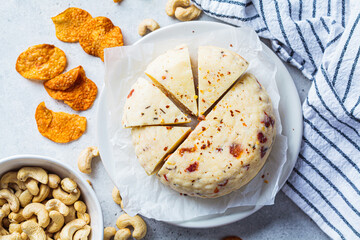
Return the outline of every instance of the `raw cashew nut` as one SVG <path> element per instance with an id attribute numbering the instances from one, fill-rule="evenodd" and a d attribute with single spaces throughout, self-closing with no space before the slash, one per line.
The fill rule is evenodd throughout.
<path id="1" fill-rule="evenodd" d="M 26 188 L 24 184 L 24 183 L 17 179 L 17 172 L 6 172 L 1 178 L 0 183 L 0 187 L 3 188 L 8 188 L 8 185 L 11 183 L 18 185 L 19 188 L 23 190 L 27 189 Z"/>
<path id="2" fill-rule="evenodd" d="M 31 240 L 47 240 L 47 237 L 44 230 L 35 222 L 30 220 L 26 221 L 21 224 L 22 231 L 27 234 L 28 238 Z"/>
<path id="3" fill-rule="evenodd" d="M 36 180 L 41 183 L 46 184 L 48 183 L 48 176 L 47 172 L 43 169 L 39 167 L 22 167 L 18 172 L 17 177 L 20 181 L 24 182 L 29 178 L 35 179 Z"/>
<path id="4" fill-rule="evenodd" d="M 27 205 L 32 201 L 33 197 L 33 196 L 28 189 L 24 191 L 23 191 L 18 198 L 20 203 L 21 207 L 25 207 Z"/>
<path id="5" fill-rule="evenodd" d="M 132 236 L 136 239 L 141 239 L 146 235 L 147 229 L 146 223 L 144 221 L 141 217 L 137 215 L 133 217 L 132 217 L 127 214 L 123 214 L 117 219 L 116 224 L 119 229 L 122 229 L 128 227 L 128 226 L 132 226 L 134 229 Z"/>
<path id="6" fill-rule="evenodd" d="M 87 208 L 85 203 L 82 201 L 77 201 L 74 203 L 74 207 L 76 211 L 82 213 L 86 213 Z"/>
<path id="7" fill-rule="evenodd" d="M 116 231 L 117 230 L 113 227 L 106 227 L 104 230 L 104 240 L 110 240 L 114 235 L 115 237 Z"/>
<path id="8" fill-rule="evenodd" d="M 20 233 L 16 232 L 13 233 L 9 235 L 6 235 L 0 236 L 0 240 L 22 240 Z"/>
<path id="9" fill-rule="evenodd" d="M 180 7 L 176 8 L 175 12 L 175 16 L 178 20 L 183 21 L 190 21 L 198 18 L 200 15 L 202 11 L 194 5 L 189 6 L 191 7 L 185 8 Z"/>
<path id="10" fill-rule="evenodd" d="M 38 224 L 42 227 L 45 228 L 49 225 L 50 221 L 49 213 L 48 212 L 43 204 L 39 203 L 32 203 L 28 205 L 23 209 L 23 216 L 27 219 L 29 219 L 32 215 L 36 215 L 38 220 Z"/>
<path id="11" fill-rule="evenodd" d="M 24 240 L 28 240 L 29 238 L 26 233 L 22 232 L 21 235 L 21 239 Z"/>
<path id="12" fill-rule="evenodd" d="M 119 190 L 114 186 L 112 192 L 112 196 L 113 200 L 115 203 L 120 205 L 122 209 L 123 207 L 122 198 L 121 198 Z"/>
<path id="13" fill-rule="evenodd" d="M 76 211 L 73 205 L 69 206 L 69 213 L 66 217 L 65 215 L 65 224 L 66 224 L 76 219 Z"/>
<path id="14" fill-rule="evenodd" d="M 20 204 L 19 200 L 14 194 L 9 191 L 11 190 L 5 189 L 1 189 L 0 192 L 0 198 L 2 198 L 6 200 L 9 203 L 11 211 L 16 212 L 18 212 L 20 208 Z"/>
<path id="15" fill-rule="evenodd" d="M 130 229 L 126 228 L 122 229 L 121 229 L 117 231 L 115 235 L 114 240 L 126 240 L 130 238 L 131 237 L 131 233 Z"/>
<path id="16" fill-rule="evenodd" d="M 26 220 L 24 216 L 23 215 L 23 209 L 20 209 L 18 213 L 12 212 L 8 215 L 8 218 L 11 223 L 20 223 Z"/>
<path id="17" fill-rule="evenodd" d="M 18 233 L 22 233 L 21 225 L 17 223 L 11 223 L 9 226 L 9 233 L 18 232 Z"/>
<path id="18" fill-rule="evenodd" d="M 90 174 L 92 170 L 91 167 L 91 162 L 93 158 L 99 156 L 99 152 L 98 148 L 93 146 L 94 147 L 89 147 L 83 150 L 80 154 L 78 158 L 78 167 L 81 172 L 88 174 Z"/>
<path id="19" fill-rule="evenodd" d="M 33 216 L 26 220 L 30 220 L 36 223 L 38 223 L 37 217 L 38 216 L 34 215 Z"/>
<path id="20" fill-rule="evenodd" d="M 57 187 L 59 188 L 54 189 L 52 193 L 52 194 L 55 199 L 59 199 L 62 202 L 67 205 L 70 205 L 77 201 L 79 199 L 80 195 L 81 194 L 79 189 L 78 188 L 75 194 L 75 192 L 71 193 L 66 193 L 68 192 L 63 191 L 61 187 Z"/>
<path id="21" fill-rule="evenodd" d="M 0 236 L 3 235 L 8 235 L 9 233 L 2 225 L 2 220 L 9 214 L 2 209 L 0 209 Z"/>
<path id="22" fill-rule="evenodd" d="M 61 182 L 61 188 L 65 191 L 69 193 L 76 193 L 78 191 L 77 188 L 77 183 L 73 180 L 69 178 L 64 178 Z"/>
<path id="23" fill-rule="evenodd" d="M 86 225 L 86 222 L 84 220 L 80 219 L 76 219 L 66 224 L 62 229 L 60 233 L 60 239 L 63 240 L 73 240 L 73 236 L 76 231 L 82 228 Z"/>
<path id="24" fill-rule="evenodd" d="M 38 181 L 34 179 L 27 179 L 25 182 L 26 189 L 27 188 L 30 192 L 31 194 L 35 196 L 38 195 L 39 191 L 40 191 L 38 185 Z"/>
<path id="25" fill-rule="evenodd" d="M 59 212 L 64 216 L 68 216 L 70 209 L 69 211 L 69 207 L 64 204 L 64 203 L 57 199 L 50 199 L 45 205 L 46 210 L 50 212 L 50 211 L 55 210 Z"/>
<path id="26" fill-rule="evenodd" d="M 186 7 L 190 6 L 190 1 L 188 0 L 169 0 L 166 5 L 165 12 L 166 10 L 167 15 L 172 17 L 173 15 L 174 17 L 175 13 L 176 8 L 181 7 Z"/>
<path id="27" fill-rule="evenodd" d="M 149 31 L 151 32 L 156 30 L 156 29 L 160 28 L 159 24 L 153 19 L 145 19 L 139 24 L 138 29 L 138 33 L 140 36 L 144 36 Z"/>
<path id="28" fill-rule="evenodd" d="M 51 220 L 51 221 L 47 228 L 47 232 L 51 233 L 55 233 L 59 231 L 60 231 L 64 224 L 64 217 L 60 212 L 56 211 L 51 211 L 49 212 L 49 216 Z"/>
<path id="29" fill-rule="evenodd" d="M 76 232 L 74 235 L 73 240 L 87 240 L 91 230 L 91 227 L 89 225 L 85 225 L 83 228 L 77 231 Z"/>
<path id="30" fill-rule="evenodd" d="M 35 196 L 34 197 L 32 200 L 33 203 L 39 203 L 46 199 L 50 193 L 50 187 L 48 185 L 42 184 L 41 184 L 39 192 L 39 194 Z"/>
<path id="31" fill-rule="evenodd" d="M 5 218 L 5 217 L 9 215 L 10 211 L 10 207 L 8 203 L 7 203 L 5 204 L 4 204 L 0 210 L 0 237 L 1 235 L 5 235 L 9 234 L 7 230 L 2 226 L 4 217 L 6 220 L 8 218 Z"/>
<path id="32" fill-rule="evenodd" d="M 91 218 L 90 220 L 90 215 L 87 213 L 85 213 L 77 212 L 77 218 L 80 219 L 84 220 L 86 223 L 86 224 L 90 224 Z"/>
<path id="33" fill-rule="evenodd" d="M 8 216 L 10 214 L 11 208 L 10 210 L 10 206 L 7 202 L 7 204 L 4 204 L 1 208 L 1 210 L 4 212 L 2 213 L 6 215 L 4 216 Z"/>
<path id="34" fill-rule="evenodd" d="M 49 174 L 48 177 L 48 186 L 51 188 L 57 188 L 61 180 L 59 176 L 55 174 Z"/>

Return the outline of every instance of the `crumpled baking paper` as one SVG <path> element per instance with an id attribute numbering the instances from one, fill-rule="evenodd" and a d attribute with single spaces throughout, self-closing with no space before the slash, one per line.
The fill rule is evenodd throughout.
<path id="1" fill-rule="evenodd" d="M 104 159 L 104 164 L 112 179 L 120 191 L 125 211 L 130 215 L 140 214 L 146 217 L 164 221 L 184 221 L 203 216 L 223 213 L 229 208 L 241 206 L 268 205 L 273 204 L 275 196 L 279 189 L 279 180 L 281 171 L 286 160 L 287 138 L 281 135 L 282 129 L 278 109 L 280 98 L 275 79 L 276 67 L 262 50 L 261 42 L 254 31 L 246 27 L 242 27 L 192 35 L 174 39 L 170 38 L 149 43 L 106 49 L 105 54 L 105 82 L 106 106 L 108 114 L 106 123 L 109 148 L 111 152 L 111 159 Z M 202 45 L 211 45 L 226 48 L 236 52 L 246 59 L 250 64 L 247 71 L 254 74 L 270 95 L 276 115 L 277 136 L 271 154 L 263 168 L 253 180 L 240 189 L 228 195 L 214 199 L 204 199 L 181 195 L 177 192 L 162 184 L 155 176 L 148 176 L 138 162 L 131 142 L 130 129 L 123 129 L 121 123 L 123 108 L 127 96 L 131 87 L 140 76 L 147 78 L 144 73 L 146 66 L 157 56 L 181 44 L 188 44 L 193 65 L 196 70 L 197 48 Z"/>

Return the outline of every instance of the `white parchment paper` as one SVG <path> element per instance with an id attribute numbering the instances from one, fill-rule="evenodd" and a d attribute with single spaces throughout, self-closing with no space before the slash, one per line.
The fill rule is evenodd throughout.
<path id="1" fill-rule="evenodd" d="M 106 49 L 105 54 L 105 88 L 108 113 L 106 126 L 107 125 L 109 148 L 112 158 L 104 162 L 111 177 L 120 191 L 123 201 L 125 211 L 130 215 L 140 214 L 149 218 L 165 221 L 183 221 L 212 214 L 223 213 L 227 208 L 242 206 L 265 205 L 273 204 L 275 196 L 279 189 L 278 182 L 283 165 L 286 161 L 287 141 L 286 137 L 281 135 L 282 128 L 278 111 L 278 107 L 280 98 L 275 79 L 276 67 L 268 58 L 262 49 L 261 42 L 254 31 L 245 27 L 210 32 L 181 38 L 172 39 L 170 35 L 168 39 L 151 43 Z M 157 56 L 181 44 L 188 44 L 193 65 L 196 66 L 197 48 L 202 45 L 211 45 L 226 48 L 236 52 L 245 58 L 250 64 L 247 71 L 253 73 L 268 92 L 271 97 L 276 117 L 277 136 L 271 154 L 263 168 L 255 178 L 242 188 L 228 195 L 214 199 L 206 199 L 184 196 L 160 183 L 155 176 L 147 176 L 137 160 L 131 141 L 130 130 L 122 128 L 121 121 L 124 103 L 131 87 L 140 76 L 147 78 L 144 73 L 146 66 Z"/>

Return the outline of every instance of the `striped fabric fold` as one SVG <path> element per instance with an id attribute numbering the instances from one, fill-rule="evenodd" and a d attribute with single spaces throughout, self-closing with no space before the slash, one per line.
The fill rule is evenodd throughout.
<path id="1" fill-rule="evenodd" d="M 274 50 L 281 59 L 297 67 L 313 84 L 303 105 L 304 132 L 301 150 L 293 172 L 282 190 L 307 214 L 313 219 L 324 232 L 334 239 L 360 239 L 360 67 L 359 63 L 360 53 L 360 5 L 359 1 L 343 0 L 255 0 L 251 1 L 241 0 L 191 0 L 209 16 L 211 16 L 234 25 L 246 25 L 253 28 L 260 37 L 270 39 Z"/>

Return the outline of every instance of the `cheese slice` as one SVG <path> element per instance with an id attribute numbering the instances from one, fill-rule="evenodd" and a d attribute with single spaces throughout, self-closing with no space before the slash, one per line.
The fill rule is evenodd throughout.
<path id="1" fill-rule="evenodd" d="M 156 85 L 160 87 L 163 91 L 169 93 L 172 98 L 180 104 L 184 106 L 191 113 L 195 115 L 198 113 L 197 106 L 194 83 L 189 53 L 187 46 L 183 45 L 173 50 L 170 50 L 163 54 L 159 56 L 148 65 L 145 71 L 146 75 L 150 77 Z"/>
<path id="2" fill-rule="evenodd" d="M 205 120 L 201 121 L 188 137 L 168 159 L 157 174 L 161 182 L 181 193 L 204 198 L 213 198 L 225 195 L 247 184 L 262 168 L 271 150 L 276 135 L 275 122 L 271 101 L 266 91 L 257 81 L 253 75 L 245 74 L 232 88 L 207 116 Z"/>
<path id="3" fill-rule="evenodd" d="M 161 165 L 166 155 L 170 153 L 181 143 L 191 130 L 191 127 L 180 127 L 158 126 L 153 126 L 151 127 L 144 127 L 132 128 L 131 132 L 133 144 L 135 148 L 135 152 L 141 165 L 144 169 L 148 175 L 152 175 L 157 170 L 157 166 Z"/>
<path id="4" fill-rule="evenodd" d="M 198 78 L 199 100 L 198 98 L 199 106 L 199 111 L 201 115 L 205 113 L 232 85 L 246 70 L 248 66 L 248 62 L 236 53 L 222 48 L 211 46 L 200 46 L 198 50 Z"/>
<path id="5" fill-rule="evenodd" d="M 132 86 L 125 103 L 122 121 L 123 128 L 152 125 L 163 125 L 187 123 L 192 120 L 185 115 L 178 108 L 163 92 L 150 82 L 142 78 L 139 78 L 136 83 Z"/>

